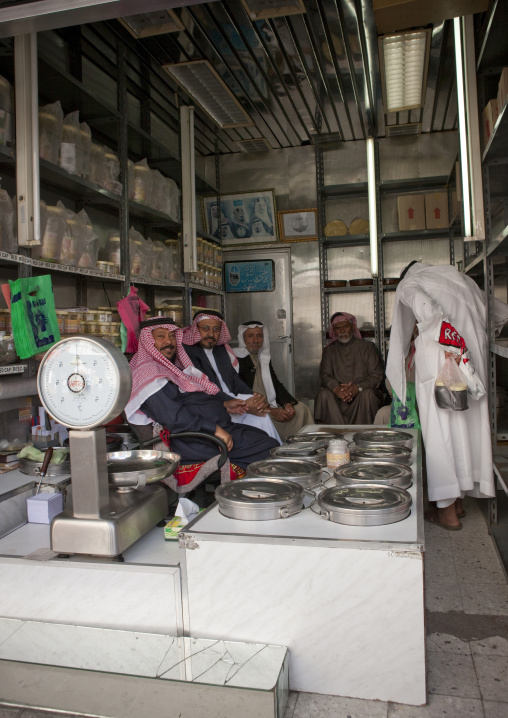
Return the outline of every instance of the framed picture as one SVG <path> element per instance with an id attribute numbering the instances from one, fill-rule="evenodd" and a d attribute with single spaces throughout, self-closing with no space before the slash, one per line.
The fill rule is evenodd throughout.
<path id="1" fill-rule="evenodd" d="M 303 241 L 317 240 L 317 209 L 305 209 L 301 210 L 290 210 L 278 212 L 279 230 L 280 242 Z"/>
<path id="2" fill-rule="evenodd" d="M 222 246 L 229 245 L 276 242 L 277 236 L 274 190 L 251 191 L 220 196 L 220 212 L 217 206 L 217 196 L 202 198 L 205 232 L 222 240 Z"/>

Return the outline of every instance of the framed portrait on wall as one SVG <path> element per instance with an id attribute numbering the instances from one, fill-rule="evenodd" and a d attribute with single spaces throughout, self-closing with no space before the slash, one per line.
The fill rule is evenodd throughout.
<path id="1" fill-rule="evenodd" d="M 222 240 L 223 246 L 273 242 L 278 242 L 276 220 L 274 190 L 261 190 L 259 191 L 220 195 L 220 210 L 217 205 L 217 196 L 202 197 L 203 221 L 205 232 Z"/>
<path id="2" fill-rule="evenodd" d="M 317 208 L 312 209 L 278 211 L 279 231 L 280 242 L 303 241 L 318 240 L 317 229 Z"/>

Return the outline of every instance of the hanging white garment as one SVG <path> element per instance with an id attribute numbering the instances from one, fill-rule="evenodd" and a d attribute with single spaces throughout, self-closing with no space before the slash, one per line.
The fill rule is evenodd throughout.
<path id="1" fill-rule="evenodd" d="M 428 492 L 430 501 L 453 499 L 463 492 L 478 497 L 494 496 L 494 486 L 488 399 L 486 395 L 477 401 L 470 400 L 468 410 L 463 412 L 445 411 L 437 407 L 434 396 L 434 382 L 444 362 L 445 348 L 437 342 L 442 320 L 449 321 L 464 339 L 472 361 L 482 382 L 487 385 L 487 360 L 488 356 L 487 317 L 484 295 L 471 278 L 461 274 L 452 266 L 431 266 L 418 263 L 411 267 L 397 288 L 394 309 L 386 374 L 397 396 L 405 396 L 405 379 L 404 362 L 416 320 L 419 334 L 415 341 L 416 393 L 426 453 Z M 508 320 L 508 306 L 498 301 L 495 306 L 497 328 Z"/>

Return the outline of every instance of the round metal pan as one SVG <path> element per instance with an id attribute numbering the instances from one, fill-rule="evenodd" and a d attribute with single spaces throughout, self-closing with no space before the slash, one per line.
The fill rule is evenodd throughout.
<path id="1" fill-rule="evenodd" d="M 388 286 L 394 286 L 399 284 L 400 280 L 400 278 L 383 278 L 383 285 Z"/>
<path id="2" fill-rule="evenodd" d="M 38 462 L 24 458 L 19 458 L 19 469 L 21 473 L 25 475 L 38 476 L 42 470 L 43 462 Z M 65 461 L 59 464 L 49 463 L 45 476 L 48 477 L 52 477 L 67 476 L 71 474 L 70 461 Z"/>
<path id="3" fill-rule="evenodd" d="M 270 451 L 270 456 L 274 458 L 287 458 L 298 459 L 315 462 L 322 466 L 326 465 L 326 455 L 327 451 L 325 446 L 320 446 L 313 442 L 302 442 L 304 441 L 291 444 L 285 444 L 281 446 L 275 447 Z"/>
<path id="4" fill-rule="evenodd" d="M 397 464 L 410 465 L 412 458 L 412 450 L 404 447 L 380 445 L 376 445 L 369 447 L 360 447 L 354 444 L 349 445 L 350 453 L 350 457 L 352 462 L 362 463 L 381 462 L 393 464 Z"/>
<path id="5" fill-rule="evenodd" d="M 387 486 L 397 486 L 400 488 L 407 489 L 412 485 L 413 475 L 411 468 L 407 466 L 399 464 L 392 464 L 380 462 L 373 462 L 369 463 L 354 463 L 341 466 L 334 470 L 334 475 L 337 485 L 352 484 L 362 485 L 375 483 Z"/>
<path id="6" fill-rule="evenodd" d="M 353 442 L 360 447 L 371 447 L 375 445 L 382 446 L 400 446 L 412 449 L 413 443 L 413 438 L 411 434 L 393 429 L 382 429 L 377 430 L 358 432 L 353 435 Z"/>
<path id="7" fill-rule="evenodd" d="M 373 285 L 373 279 L 371 278 L 364 278 L 360 279 L 357 279 L 349 280 L 349 285 L 353 287 L 358 286 L 369 286 Z"/>
<path id="8" fill-rule="evenodd" d="M 295 482 L 304 488 L 308 488 L 319 483 L 322 471 L 322 466 L 315 462 L 292 458 L 284 458 L 273 458 L 251 463 L 247 468 L 247 478 L 265 479 L 275 478 Z"/>
<path id="9" fill-rule="evenodd" d="M 315 432 L 308 432 L 288 436 L 286 439 L 286 444 L 292 444 L 304 441 L 305 442 L 313 442 L 321 446 L 327 446 L 332 439 L 343 439 L 344 437 L 342 433 L 317 431 Z"/>
<path id="10" fill-rule="evenodd" d="M 218 502 L 220 513 L 229 518 L 241 520 L 271 520 L 289 517 L 302 509 L 305 495 L 304 489 L 297 482 L 274 478 L 266 479 L 245 478 L 220 485 L 215 492 L 215 497 Z"/>
<path id="11" fill-rule="evenodd" d="M 107 464 L 109 484 L 118 487 L 138 487 L 161 480 L 172 474 L 178 467 L 181 456 L 173 452 L 150 450 L 132 450 L 128 451 L 111 452 L 107 456 Z"/>
<path id="12" fill-rule="evenodd" d="M 407 491 L 398 487 L 369 484 L 361 486 L 354 484 L 345 484 L 340 486 L 325 489 L 318 497 L 312 509 L 326 519 L 337 523 L 363 527 L 384 525 L 398 522 L 406 518 L 411 512 L 412 499 Z"/>
<path id="13" fill-rule="evenodd" d="M 347 285 L 347 280 L 341 280 L 337 279 L 335 280 L 324 280 L 323 284 L 325 288 L 339 288 L 346 287 Z"/>

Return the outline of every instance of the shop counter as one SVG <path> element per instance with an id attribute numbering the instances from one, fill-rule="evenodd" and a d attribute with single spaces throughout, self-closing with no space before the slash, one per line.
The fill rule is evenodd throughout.
<path id="1" fill-rule="evenodd" d="M 270 521 L 239 521 L 222 516 L 216 504 L 196 518 L 180 534 L 181 566 L 184 592 L 183 611 L 186 635 L 205 637 L 220 636 L 230 640 L 271 642 L 288 646 L 290 651 L 290 687 L 294 690 L 423 705 L 426 700 L 423 559 L 424 550 L 420 436 L 418 431 L 407 430 L 415 437 L 412 460 L 414 479 L 410 492 L 413 500 L 411 515 L 399 523 L 369 527 L 350 526 L 326 521 L 310 508 L 290 518 Z M 343 430 L 347 439 L 352 439 L 351 427 L 335 427 Z M 374 427 L 354 427 L 356 431 Z"/>

